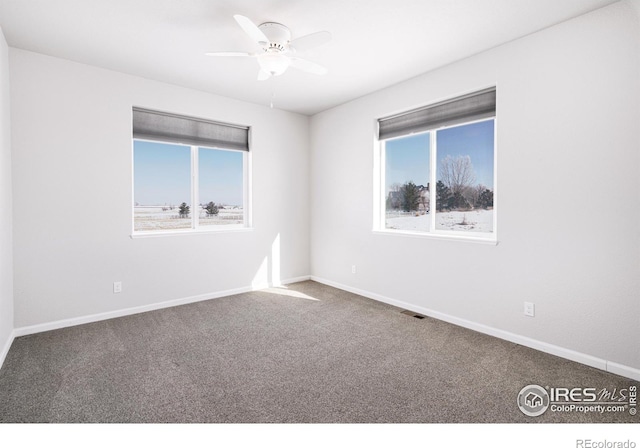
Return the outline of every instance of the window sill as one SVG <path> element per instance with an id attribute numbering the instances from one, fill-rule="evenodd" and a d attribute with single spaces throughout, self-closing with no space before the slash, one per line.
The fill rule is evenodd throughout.
<path id="1" fill-rule="evenodd" d="M 447 241 L 463 242 L 496 246 L 498 243 L 497 239 L 478 237 L 461 235 L 441 234 L 408 231 L 388 230 L 374 230 L 371 232 L 375 235 L 396 236 L 414 238 Z"/>
<path id="2" fill-rule="evenodd" d="M 253 227 L 243 227 L 241 228 L 237 227 L 235 228 L 224 228 L 201 230 L 200 229 L 196 230 L 191 229 L 167 231 L 137 232 L 132 233 L 130 236 L 131 239 L 165 237 L 175 236 L 212 234 L 231 233 L 236 233 L 253 232 Z"/>

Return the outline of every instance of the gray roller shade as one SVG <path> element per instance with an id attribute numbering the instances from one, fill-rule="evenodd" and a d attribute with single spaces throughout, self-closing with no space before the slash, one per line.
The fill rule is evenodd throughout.
<path id="1" fill-rule="evenodd" d="M 392 116 L 379 119 L 379 140 L 431 130 L 439 127 L 453 125 L 471 121 L 494 117 L 496 113 L 496 91 L 495 87 L 467 95 Z"/>
<path id="2" fill-rule="evenodd" d="M 133 137 L 135 138 L 193 145 L 249 151 L 249 127 L 216 122 L 207 120 L 138 108 L 133 107 Z"/>

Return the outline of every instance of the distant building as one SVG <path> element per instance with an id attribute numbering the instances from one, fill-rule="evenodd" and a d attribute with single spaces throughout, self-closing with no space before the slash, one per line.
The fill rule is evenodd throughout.
<path id="1" fill-rule="evenodd" d="M 420 195 L 420 199 L 419 204 L 418 211 L 425 212 L 429 212 L 430 208 L 430 198 L 429 187 L 430 189 L 429 183 L 426 186 L 422 185 L 417 185 Z M 387 202 L 387 209 L 398 210 L 402 208 L 403 196 L 401 191 L 390 191 L 388 195 Z"/>

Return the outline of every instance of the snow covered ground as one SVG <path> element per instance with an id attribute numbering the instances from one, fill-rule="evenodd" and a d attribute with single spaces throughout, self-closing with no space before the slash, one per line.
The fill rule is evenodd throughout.
<path id="1" fill-rule="evenodd" d="M 191 218 L 180 218 L 178 207 L 176 207 L 172 210 L 167 207 L 157 206 L 136 206 L 134 209 L 134 227 L 135 231 L 167 230 L 184 229 L 191 229 Z M 239 207 L 220 208 L 218 215 L 209 217 L 204 210 L 200 209 L 199 220 L 199 226 L 243 224 L 243 209 Z"/>
<path id="2" fill-rule="evenodd" d="M 464 231 L 481 232 L 493 232 L 493 211 L 480 209 L 478 210 L 464 211 L 436 212 L 436 230 Z M 431 215 L 427 214 L 420 215 L 392 212 L 387 214 L 386 221 L 386 229 L 392 229 L 414 231 L 430 231 Z"/>
<path id="3" fill-rule="evenodd" d="M 386 228 L 389 229 L 415 231 L 429 231 L 431 218 L 429 214 L 416 216 L 412 213 L 406 213 L 388 212 L 386 218 Z"/>

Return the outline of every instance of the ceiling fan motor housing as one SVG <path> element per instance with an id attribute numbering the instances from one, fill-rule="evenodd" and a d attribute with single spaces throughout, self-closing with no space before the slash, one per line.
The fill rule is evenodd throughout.
<path id="1" fill-rule="evenodd" d="M 262 23 L 259 27 L 258 27 L 269 40 L 266 44 L 266 51 L 272 50 L 270 51 L 284 52 L 287 48 L 287 46 L 291 39 L 291 32 L 287 27 L 279 23 L 271 22 Z"/>

